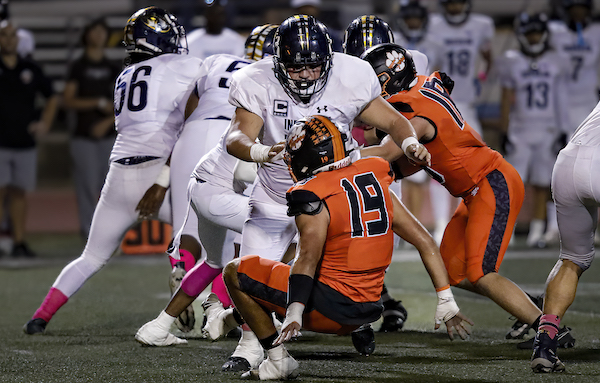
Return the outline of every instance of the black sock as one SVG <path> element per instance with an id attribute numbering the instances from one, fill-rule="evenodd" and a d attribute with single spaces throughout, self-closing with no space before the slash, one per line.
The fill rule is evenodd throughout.
<path id="1" fill-rule="evenodd" d="M 262 339 L 259 339 L 259 341 L 263 348 L 266 350 L 274 348 L 273 343 L 277 338 L 279 335 L 279 334 L 276 330 L 276 332 L 266 338 Z"/>
<path id="2" fill-rule="evenodd" d="M 239 325 L 243 325 L 245 322 L 242 317 L 241 315 L 235 307 L 233 311 L 233 316 L 236 321 Z"/>
<path id="3" fill-rule="evenodd" d="M 542 315 L 538 316 L 531 326 L 532 329 L 537 332 L 539 325 L 541 317 L 541 316 Z"/>

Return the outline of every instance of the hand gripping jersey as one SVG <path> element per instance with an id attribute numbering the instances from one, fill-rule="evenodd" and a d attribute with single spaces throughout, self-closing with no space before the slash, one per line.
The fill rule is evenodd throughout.
<path id="1" fill-rule="evenodd" d="M 184 122 L 185 106 L 198 78 L 202 75 L 201 60 L 186 55 L 165 54 L 131 65 L 124 69 L 117 79 L 114 92 L 115 127 L 118 133 L 110 158 L 111 161 L 130 156 L 153 156 L 166 158 L 170 155 Z"/>
<path id="2" fill-rule="evenodd" d="M 379 82 L 369 63 L 352 56 L 336 52 L 333 56 L 333 68 L 330 72 L 328 81 L 324 89 L 312 97 L 309 104 L 298 104 L 288 95 L 274 75 L 273 68 L 273 61 L 266 59 L 249 65 L 233 74 L 229 96 L 229 102 L 237 107 L 243 108 L 261 117 L 264 123 L 261 143 L 270 146 L 284 141 L 291 127 L 302 117 L 319 114 L 339 123 L 344 129 L 343 133 L 348 138 L 347 147 L 356 144 L 349 131 L 354 120 L 368 103 L 380 95 L 381 89 Z M 263 163 L 258 172 L 259 181 L 272 199 L 285 205 L 285 193 L 293 183 L 285 164 L 281 160 L 274 163 Z"/>
<path id="3" fill-rule="evenodd" d="M 566 90 L 568 71 L 568 59 L 555 51 L 548 51 L 534 59 L 516 50 L 508 50 L 503 56 L 498 67 L 500 80 L 503 87 L 515 90 L 515 102 L 510 113 L 509 133 L 513 136 L 525 137 L 533 141 L 546 138 L 557 134 L 561 131 L 570 131 L 567 104 L 568 103 Z"/>
<path id="4" fill-rule="evenodd" d="M 393 209 L 388 188 L 394 179 L 388 162 L 378 157 L 369 157 L 357 161 L 347 167 L 332 171 L 323 172 L 296 184 L 288 192 L 287 197 L 290 205 L 299 199 L 303 200 L 309 193 L 319 199 L 324 200 L 330 215 L 330 220 L 321 263 L 317 272 L 318 280 L 346 296 L 356 302 L 374 302 L 380 299 L 385 270 L 390 265 L 393 248 L 393 233 L 392 229 Z"/>
<path id="5" fill-rule="evenodd" d="M 417 84 L 407 91 L 401 91 L 387 100 L 408 119 L 419 116 L 425 118 L 436 127 L 436 136 L 431 141 L 423 143 L 431 154 L 432 163 L 431 168 L 441 174 L 445 180 L 443 184 L 453 196 L 459 197 L 472 190 L 488 173 L 496 168 L 503 160 L 501 155 L 484 144 L 477 133 L 463 119 L 450 97 L 442 85 L 439 73 L 435 72 L 429 76 L 417 76 L 418 80 Z"/>
<path id="6" fill-rule="evenodd" d="M 476 80 L 477 75 L 476 70 L 477 59 L 481 50 L 488 47 L 494 35 L 494 23 L 490 17 L 472 13 L 465 22 L 459 25 L 450 25 L 443 16 L 436 14 L 432 15 L 429 27 L 436 39 L 443 46 L 439 52 L 442 56 L 442 65 L 441 70 L 448 74 L 455 82 L 455 87 L 452 93 L 454 101 L 465 103 L 473 103 L 476 99 L 479 92 Z"/>

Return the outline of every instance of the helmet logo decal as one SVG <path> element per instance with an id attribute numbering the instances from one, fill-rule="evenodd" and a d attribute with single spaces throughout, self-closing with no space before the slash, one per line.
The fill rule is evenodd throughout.
<path id="1" fill-rule="evenodd" d="M 164 20 L 160 20 L 154 16 L 150 16 L 147 20 L 144 20 L 144 24 L 156 31 L 156 32 L 161 33 L 166 33 L 170 31 L 171 30 L 171 26 L 167 24 Z"/>
<path id="2" fill-rule="evenodd" d="M 288 140 L 288 144 L 291 150 L 298 150 L 300 147 L 305 137 L 306 133 L 304 129 L 297 129 L 291 134 Z"/>
<path id="3" fill-rule="evenodd" d="M 396 72 L 400 72 L 400 71 L 404 70 L 405 66 L 406 66 L 404 54 L 403 56 L 402 53 L 395 51 L 389 51 L 387 52 L 386 53 L 386 66 L 392 70 Z"/>

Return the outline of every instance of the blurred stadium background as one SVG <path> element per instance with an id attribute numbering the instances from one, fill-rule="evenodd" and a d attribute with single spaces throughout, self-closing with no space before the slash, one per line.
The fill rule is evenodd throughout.
<path id="1" fill-rule="evenodd" d="M 204 0 L 157 0 L 152 2 L 136 0 L 14 0 L 9 3 L 10 17 L 19 26 L 34 33 L 36 45 L 33 58 L 41 64 L 46 74 L 52 78 L 57 92 L 62 91 L 70 62 L 81 54 L 80 37 L 84 25 L 91 20 L 100 17 L 104 17 L 112 31 L 106 56 L 120 62 L 125 52 L 121 45 L 122 29 L 128 17 L 137 9 L 151 5 L 164 7 L 178 16 L 188 32 L 205 24 L 203 13 L 205 8 Z M 38 144 L 38 188 L 31 194 L 27 233 L 69 233 L 79 231 L 68 147 L 69 129 L 73 117 L 61 110 L 52 129 Z M 473 0 L 473 12 L 483 13 L 493 17 L 496 25 L 496 34 L 493 46 L 495 57 L 505 50 L 514 47 L 516 43 L 512 33 L 512 23 L 515 15 L 522 10 L 543 10 L 552 14 L 554 0 Z M 229 0 L 227 8 L 229 13 L 229 26 L 243 35 L 247 35 L 254 26 L 267 22 L 278 23 L 293 13 L 289 0 Z M 362 14 L 376 14 L 394 25 L 394 16 L 399 7 L 399 0 L 321 0 L 321 19 L 332 29 L 340 31 L 355 17 Z M 486 142 L 494 148 L 498 148 L 499 142 L 496 127 L 498 123 L 500 88 L 493 74 L 482 86 L 479 109 Z M 526 232 L 530 214 L 529 206 L 526 200 L 517 229 L 517 234 Z M 433 12 L 439 11 L 438 0 L 421 0 Z M 427 227 L 432 227 L 431 215 L 425 210 L 423 221 Z M 0 247 L 10 248 L 3 236 L 0 240 Z M 600 9 L 600 0 L 595 0 L 596 10 Z"/>

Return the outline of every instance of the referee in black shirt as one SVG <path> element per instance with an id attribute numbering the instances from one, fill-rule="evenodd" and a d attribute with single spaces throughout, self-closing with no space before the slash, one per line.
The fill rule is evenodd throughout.
<path id="1" fill-rule="evenodd" d="M 48 131 L 54 119 L 57 106 L 57 99 L 53 91 L 51 82 L 42 72 L 39 66 L 32 62 L 19 57 L 17 53 L 18 38 L 15 26 L 8 20 L 0 21 L 0 220 L 4 215 L 5 202 L 7 198 L 12 232 L 13 245 L 12 256 L 35 256 L 24 241 L 26 218 L 26 193 L 35 188 L 37 160 L 35 138 Z M 36 110 L 36 96 L 39 92 L 45 97 L 45 104 L 40 117 Z"/>

